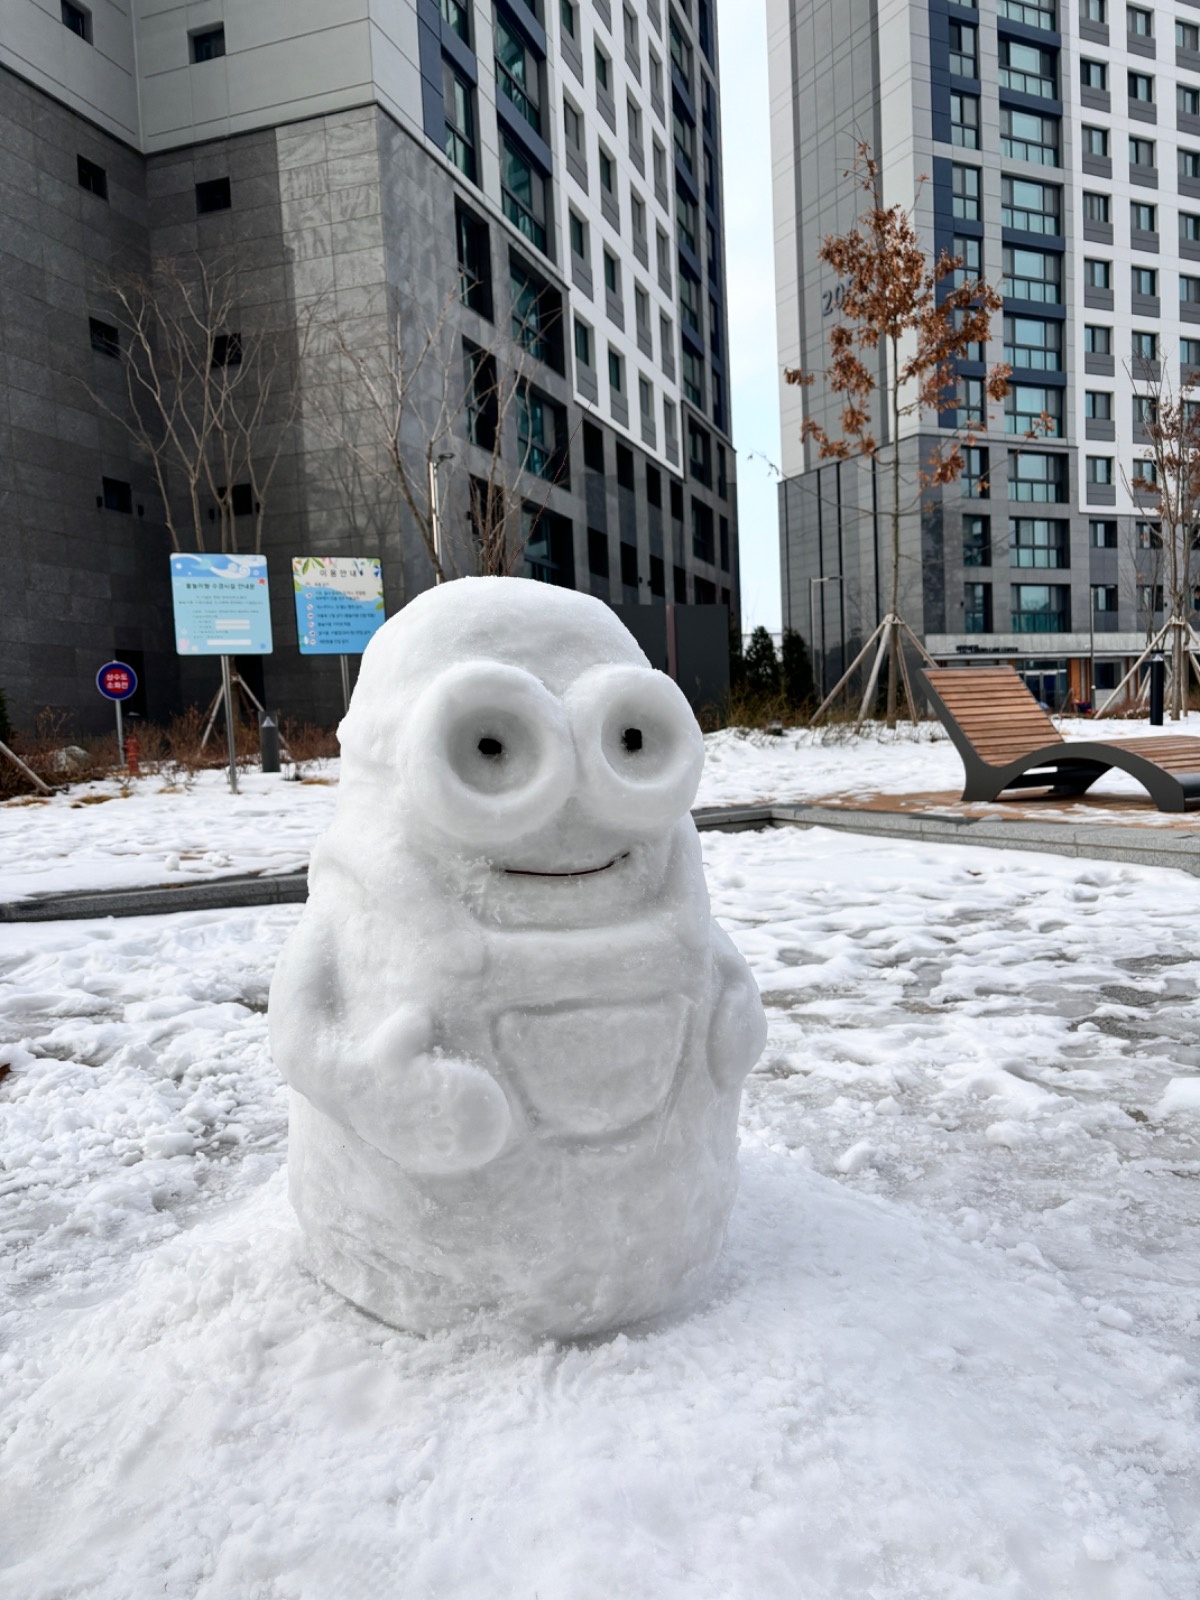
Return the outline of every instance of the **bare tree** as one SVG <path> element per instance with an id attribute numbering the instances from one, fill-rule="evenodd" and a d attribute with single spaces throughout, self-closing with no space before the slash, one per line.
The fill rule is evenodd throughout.
<path id="1" fill-rule="evenodd" d="M 1003 305 L 999 293 L 985 281 L 960 276 L 963 262 L 943 251 L 931 267 L 914 221 L 916 206 L 883 205 L 881 167 L 866 143 L 859 143 L 853 167 L 847 174 L 870 198 L 859 225 L 843 236 L 827 236 L 817 254 L 840 277 L 840 317 L 830 334 L 831 360 L 823 375 L 827 387 L 842 399 L 840 436 L 833 436 L 813 418 L 806 419 L 800 437 L 816 442 L 820 459 L 877 461 L 891 469 L 891 566 L 888 613 L 816 713 L 815 722 L 842 692 L 873 646 L 876 652 L 858 720 L 867 715 L 885 659 L 888 665 L 887 726 L 896 724 L 899 685 L 903 677 L 911 715 L 915 712 L 902 649 L 907 637 L 928 662 L 928 654 L 900 614 L 901 526 L 903 515 L 919 506 L 926 490 L 958 481 L 966 464 L 963 449 L 974 444 L 987 423 L 986 412 L 934 446 L 917 469 L 914 491 L 907 503 L 902 485 L 901 428 L 907 419 L 942 412 L 954 405 L 958 363 L 989 338 L 992 317 Z M 1007 393 L 1008 366 L 991 367 L 983 383 L 988 401 L 1000 402 Z M 784 375 L 788 383 L 811 386 L 817 373 L 789 368 Z M 873 421 L 872 406 L 877 397 L 882 417 Z M 878 437 L 881 421 L 887 438 Z"/>
<path id="2" fill-rule="evenodd" d="M 92 401 L 126 430 L 152 467 L 174 549 L 204 550 L 212 541 L 219 550 L 239 549 L 238 516 L 253 515 L 253 550 L 260 550 L 268 495 L 299 404 L 299 363 L 310 338 L 315 307 L 281 327 L 244 304 L 235 265 L 160 257 L 145 275 L 109 275 L 98 284 L 117 327 L 124 383 L 124 403 L 119 408 L 89 387 Z M 235 506 L 235 488 L 243 484 L 250 507 Z M 211 537 L 207 506 L 215 510 L 216 534 Z"/>
<path id="3" fill-rule="evenodd" d="M 1200 401 L 1193 397 L 1196 385 L 1189 380 L 1176 389 L 1166 375 L 1166 363 L 1156 366 L 1141 361 L 1135 369 L 1127 367 L 1128 376 L 1149 388 L 1141 424 L 1146 453 L 1123 478 L 1128 493 L 1156 520 L 1153 567 L 1148 585 L 1144 569 L 1138 576 L 1139 588 L 1148 591 L 1146 648 L 1100 708 L 1106 712 L 1151 656 L 1162 651 L 1167 663 L 1168 702 L 1171 719 L 1178 720 L 1186 709 L 1189 667 L 1200 681 L 1200 638 L 1191 622 L 1197 543 L 1200 532 Z M 1165 599 L 1166 622 L 1156 631 L 1153 626 L 1154 600 L 1161 581 Z"/>
<path id="4" fill-rule="evenodd" d="M 390 311 L 386 340 L 366 345 L 356 331 L 336 320 L 327 325 L 330 341 L 339 361 L 337 379 L 316 402 L 323 429 L 349 453 L 362 474 L 397 493 L 439 584 L 466 568 L 484 574 L 510 574 L 520 561 L 530 529 L 522 526 L 533 495 L 532 528 L 545 511 L 550 491 L 566 475 L 570 440 L 545 441 L 538 432 L 542 403 L 530 380 L 529 344 L 548 330 L 521 328 L 519 337 L 483 347 L 459 336 L 457 289 L 430 320 L 414 301 L 397 299 Z M 443 512 L 442 467 L 471 527 L 447 540 Z"/>

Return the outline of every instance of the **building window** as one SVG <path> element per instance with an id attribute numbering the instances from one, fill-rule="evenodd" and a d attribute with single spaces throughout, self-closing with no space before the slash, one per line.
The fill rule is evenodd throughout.
<path id="1" fill-rule="evenodd" d="M 1061 455 L 1024 450 L 1009 456 L 1009 496 L 1010 500 L 1042 503 L 1063 503 L 1067 497 L 1066 457 Z"/>
<path id="2" fill-rule="evenodd" d="M 1180 340 L 1180 363 L 1185 366 L 1200 367 L 1200 339 L 1184 338 Z"/>
<path id="3" fill-rule="evenodd" d="M 89 318 L 90 343 L 93 350 L 106 356 L 119 359 L 120 353 L 119 329 L 96 318 Z"/>
<path id="4" fill-rule="evenodd" d="M 1193 53 L 1200 53 L 1200 26 L 1177 21 L 1175 25 L 1175 41 L 1177 49 Z"/>
<path id="5" fill-rule="evenodd" d="M 610 345 L 607 358 L 609 388 L 615 394 L 620 395 L 624 393 L 625 384 L 624 375 L 624 360 L 620 353 Z"/>
<path id="6" fill-rule="evenodd" d="M 1200 243 L 1200 215 L 1192 213 L 1180 212 L 1179 217 L 1179 236 L 1182 242 Z"/>
<path id="7" fill-rule="evenodd" d="M 1062 324 L 1056 321 L 1006 314 L 1003 320 L 1004 348 L 1004 360 L 1013 367 L 1039 371 L 1060 371 L 1062 367 Z"/>
<path id="8" fill-rule="evenodd" d="M 1107 159 L 1110 154 L 1109 130 L 1105 128 L 1091 125 L 1084 125 L 1081 130 L 1083 143 L 1083 150 L 1086 155 Z"/>
<path id="9" fill-rule="evenodd" d="M 1053 253 L 1004 245 L 1002 253 L 1003 269 L 1003 293 L 1006 297 L 1033 302 L 1056 304 L 1061 302 L 1062 257 Z"/>
<path id="10" fill-rule="evenodd" d="M 1138 459 L 1133 462 L 1131 482 L 1134 493 L 1155 493 L 1158 483 L 1158 464 L 1150 459 Z"/>
<path id="11" fill-rule="evenodd" d="M 517 431 L 522 468 L 546 480 L 560 483 L 565 481 L 566 463 L 566 426 L 565 413 L 561 407 L 527 383 L 521 383 L 516 392 Z"/>
<path id="12" fill-rule="evenodd" d="M 1131 103 L 1149 105 L 1154 103 L 1154 78 L 1150 75 L 1137 72 L 1129 72 L 1127 76 L 1128 82 L 1128 96 Z"/>
<path id="13" fill-rule="evenodd" d="M 467 44 L 471 43 L 470 35 L 469 6 L 462 0 L 440 0 L 440 12 L 443 19 L 447 22 L 454 34 Z"/>
<path id="14" fill-rule="evenodd" d="M 980 193 L 980 169 L 955 163 L 952 168 L 952 209 L 954 217 L 966 220 L 979 220 L 981 215 Z"/>
<path id="15" fill-rule="evenodd" d="M 1062 390 L 1057 387 L 1010 383 L 1005 401 L 1004 432 L 1026 435 L 1057 437 L 1062 433 Z"/>
<path id="16" fill-rule="evenodd" d="M 125 481 L 102 477 L 102 501 L 103 509 L 132 514 L 132 496 L 131 485 Z"/>
<path id="17" fill-rule="evenodd" d="M 1027 161 L 1036 164 L 1056 166 L 1059 161 L 1059 118 L 1003 106 L 1000 108 L 1001 124 L 1001 152 L 1005 157 Z"/>
<path id="18" fill-rule="evenodd" d="M 1111 340 L 1111 328 L 1100 325 L 1084 325 L 1084 350 L 1086 355 L 1111 356 L 1112 351 Z"/>
<path id="19" fill-rule="evenodd" d="M 209 214 L 231 209 L 231 195 L 230 178 L 223 177 L 195 184 L 195 201 L 197 214 Z"/>
<path id="20" fill-rule="evenodd" d="M 546 180 L 535 168 L 518 146 L 501 133 L 501 189 L 504 214 L 539 250 L 547 251 L 546 209 Z"/>
<path id="21" fill-rule="evenodd" d="M 495 357 L 464 338 L 463 344 L 466 385 L 466 401 L 465 408 L 467 437 L 473 445 L 489 451 L 496 449 L 499 421 L 499 396 Z"/>
<path id="22" fill-rule="evenodd" d="M 1065 585 L 1029 585 L 1013 584 L 1011 588 L 1011 626 L 1013 632 L 1030 633 L 1065 632 L 1069 630 L 1070 603 L 1070 588 Z"/>
<path id="23" fill-rule="evenodd" d="M 1135 429 L 1143 430 L 1154 425 L 1157 420 L 1157 403 L 1154 397 L 1135 394 L 1132 398 L 1132 412 Z"/>
<path id="24" fill-rule="evenodd" d="M 224 26 L 220 25 L 190 34 L 191 61 L 198 64 L 224 57 L 226 52 Z"/>
<path id="25" fill-rule="evenodd" d="M 694 256 L 697 252 L 698 208 L 686 195 L 682 190 L 677 190 L 676 197 L 677 235 L 680 244 L 690 251 Z"/>
<path id="26" fill-rule="evenodd" d="M 712 508 L 693 498 L 691 502 L 692 536 L 692 546 L 694 558 L 714 565 L 716 556 L 714 516 Z"/>
<path id="27" fill-rule="evenodd" d="M 702 359 L 684 347 L 682 354 L 682 384 L 684 395 L 692 404 L 701 409 L 704 407 L 704 363 Z"/>
<path id="28" fill-rule="evenodd" d="M 611 64 L 609 58 L 597 43 L 594 48 L 595 76 L 598 91 L 607 94 L 611 89 Z"/>
<path id="29" fill-rule="evenodd" d="M 1137 584 L 1137 606 L 1140 613 L 1161 613 L 1164 609 L 1164 586 L 1153 584 Z"/>
<path id="30" fill-rule="evenodd" d="M 512 303 L 511 332 L 515 344 L 535 359 L 562 372 L 562 307 L 561 296 L 515 256 L 510 256 L 510 288 Z"/>
<path id="31" fill-rule="evenodd" d="M 1096 258 L 1085 258 L 1084 265 L 1084 281 L 1087 288 L 1102 290 L 1110 290 L 1112 286 L 1111 269 L 1112 263 L 1107 260 Z"/>
<path id="32" fill-rule="evenodd" d="M 1061 190 L 1058 185 L 1005 176 L 1001 179 L 1002 226 L 1032 233 L 1058 235 L 1061 231 Z"/>
<path id="33" fill-rule="evenodd" d="M 957 426 L 962 427 L 986 427 L 987 413 L 983 379 L 971 377 L 959 377 L 957 385 L 956 402 Z"/>
<path id="34" fill-rule="evenodd" d="M 1178 152 L 1178 176 L 1186 180 L 1200 180 L 1200 151 L 1181 149 Z"/>
<path id="35" fill-rule="evenodd" d="M 1061 569 L 1070 567 L 1069 524 L 1063 521 L 1040 518 L 1010 518 L 1009 526 L 1010 565 L 1014 567 L 1051 568 Z"/>
<path id="36" fill-rule="evenodd" d="M 1080 0 L 1080 13 L 1083 20 L 1103 25 L 1107 23 L 1107 0 Z"/>
<path id="37" fill-rule="evenodd" d="M 676 106 L 672 113 L 672 126 L 674 149 L 689 173 L 693 173 L 695 168 L 695 129 L 689 118 L 685 117 Z"/>
<path id="38" fill-rule="evenodd" d="M 1057 51 L 1003 36 L 998 40 L 999 56 L 999 81 L 1002 87 L 1033 96 L 1050 99 L 1057 97 Z"/>
<path id="39" fill-rule="evenodd" d="M 1180 84 L 1177 88 L 1177 111 L 1183 114 L 1194 117 L 1200 115 L 1200 90 Z"/>
<path id="40" fill-rule="evenodd" d="M 690 476 L 706 486 L 711 486 L 711 439 L 706 430 L 689 420 L 688 424 L 689 466 Z"/>
<path id="41" fill-rule="evenodd" d="M 692 77 L 693 58 L 690 44 L 686 39 L 673 13 L 669 16 L 669 45 L 672 62 L 690 88 Z"/>
<path id="42" fill-rule="evenodd" d="M 1092 609 L 1094 613 L 1102 614 L 1115 613 L 1118 609 L 1118 587 L 1114 585 L 1096 585 L 1091 585 Z"/>
<path id="43" fill-rule="evenodd" d="M 654 392 L 652 383 L 643 376 L 638 376 L 640 412 L 643 423 L 652 425 L 654 416 Z"/>
<path id="44" fill-rule="evenodd" d="M 486 223 L 475 216 L 460 204 L 456 206 L 456 233 L 461 302 L 467 307 L 489 320 L 493 318 L 492 281 L 489 231 Z"/>
<path id="45" fill-rule="evenodd" d="M 987 447 L 973 446 L 966 446 L 961 449 L 962 469 L 959 480 L 962 494 L 965 498 L 988 498 L 990 493 L 989 464 L 989 453 Z"/>
<path id="46" fill-rule="evenodd" d="M 1057 16 L 1054 0 L 1022 0 L 998 0 L 997 15 L 1019 22 L 1028 27 L 1049 31 L 1055 31 L 1057 27 Z"/>
<path id="47" fill-rule="evenodd" d="M 1111 392 L 1104 391 L 1086 390 L 1085 395 L 1085 416 L 1086 420 L 1111 421 L 1113 417 L 1112 402 L 1113 397 Z"/>
<path id="48" fill-rule="evenodd" d="M 593 338 L 592 331 L 586 324 L 576 317 L 574 321 L 574 349 L 577 362 L 589 368 L 593 368 Z"/>
<path id="49" fill-rule="evenodd" d="M 618 300 L 621 296 L 619 262 L 606 248 L 603 252 L 603 274 L 606 291 Z"/>
<path id="50" fill-rule="evenodd" d="M 105 169 L 79 155 L 77 159 L 77 174 L 79 186 L 101 199 L 107 199 L 107 178 Z"/>
<path id="51" fill-rule="evenodd" d="M 1131 228 L 1136 231 L 1149 232 L 1156 232 L 1157 223 L 1156 206 L 1142 202 L 1131 202 L 1130 211 Z"/>
<path id="52" fill-rule="evenodd" d="M 568 220 L 568 228 L 570 247 L 573 254 L 582 259 L 586 260 L 588 255 L 587 224 L 577 213 L 571 209 Z"/>
<path id="53" fill-rule="evenodd" d="M 1200 277 L 1188 275 L 1180 275 L 1179 284 L 1179 296 L 1180 302 L 1192 305 L 1200 305 Z"/>
<path id="54" fill-rule="evenodd" d="M 1135 535 L 1137 547 L 1142 550 L 1161 550 L 1163 546 L 1161 528 L 1157 522 L 1146 520 L 1138 520 L 1135 524 Z"/>
<path id="55" fill-rule="evenodd" d="M 1112 457 L 1104 456 L 1087 456 L 1086 461 L 1086 481 L 1090 486 L 1108 487 L 1114 483 L 1114 461 Z"/>
<path id="56" fill-rule="evenodd" d="M 954 75 L 973 79 L 978 77 L 978 60 L 977 31 L 976 26 L 951 20 L 949 24 L 949 71 Z"/>
<path id="57" fill-rule="evenodd" d="M 1132 335 L 1132 352 L 1135 359 L 1145 361 L 1156 361 L 1158 357 L 1158 334 L 1151 331 L 1135 330 Z"/>
<path id="58" fill-rule="evenodd" d="M 612 156 L 601 146 L 599 150 L 599 171 L 601 187 L 610 195 L 615 193 L 615 168 Z"/>
<path id="59" fill-rule="evenodd" d="M 964 603 L 964 632 L 971 634 L 989 634 L 993 631 L 992 608 L 992 584 L 983 582 L 968 582 L 963 585 Z"/>
<path id="60" fill-rule="evenodd" d="M 1081 87 L 1101 91 L 1108 91 L 1108 69 L 1106 64 L 1100 61 L 1089 59 L 1081 59 L 1080 63 L 1081 81 Z"/>
<path id="61" fill-rule="evenodd" d="M 982 242 L 978 237 L 957 235 L 952 239 L 951 256 L 961 264 L 954 269 L 951 280 L 953 286 L 958 287 L 967 282 L 981 279 L 983 270 L 982 257 Z"/>
<path id="62" fill-rule="evenodd" d="M 979 100 L 977 96 L 951 93 L 950 101 L 951 144 L 976 151 L 979 147 Z"/>
<path id="63" fill-rule="evenodd" d="M 1083 196 L 1083 210 L 1084 220 L 1092 223 L 1107 224 L 1111 223 L 1111 205 L 1109 195 L 1095 192 L 1084 191 Z"/>
<path id="64" fill-rule="evenodd" d="M 608 540 L 607 534 L 597 529 L 588 529 L 588 565 L 590 574 L 604 579 L 608 579 L 610 570 Z"/>
<path id="65" fill-rule="evenodd" d="M 1131 271 L 1131 291 L 1134 296 L 1149 298 L 1158 298 L 1158 276 L 1156 270 L 1142 267 L 1133 267 Z"/>
<path id="66" fill-rule="evenodd" d="M 92 25 L 91 12 L 66 0 L 61 0 L 61 21 L 66 28 L 86 43 L 92 43 Z"/>
<path id="67" fill-rule="evenodd" d="M 534 131 L 541 134 L 540 91 L 540 65 L 538 59 L 498 8 L 494 15 L 495 65 L 498 86 Z"/>
<path id="68" fill-rule="evenodd" d="M 681 268 L 679 279 L 679 302 L 681 318 L 684 324 L 697 333 L 701 333 L 700 308 L 701 286 Z"/>
<path id="69" fill-rule="evenodd" d="M 563 106 L 564 132 L 566 143 L 582 156 L 583 150 L 583 122 L 579 112 L 571 102 L 564 97 Z"/>
<path id="70" fill-rule="evenodd" d="M 573 0 L 560 0 L 560 14 L 561 26 L 564 33 L 573 39 L 578 38 L 578 7 Z"/>
<path id="71" fill-rule="evenodd" d="M 1089 525 L 1089 538 L 1090 544 L 1093 548 L 1118 549 L 1118 526 L 1115 520 L 1090 520 Z"/>
<path id="72" fill-rule="evenodd" d="M 1141 7 L 1127 6 L 1126 10 L 1128 34 L 1145 38 L 1153 37 L 1153 16 L 1149 10 Z"/>
<path id="73" fill-rule="evenodd" d="M 475 125 L 472 88 L 447 59 L 443 57 L 444 152 L 457 169 L 471 182 L 476 182 L 476 150 Z"/>
<path id="74" fill-rule="evenodd" d="M 962 523 L 963 553 L 963 565 L 971 567 L 985 567 L 991 565 L 990 518 L 982 515 L 964 515 Z"/>
<path id="75" fill-rule="evenodd" d="M 1152 170 L 1155 168 L 1156 154 L 1155 141 L 1139 137 L 1129 137 L 1129 159 L 1131 166 Z"/>
<path id="76" fill-rule="evenodd" d="M 211 368 L 223 368 L 241 365 L 243 354 L 242 342 L 240 333 L 233 333 L 215 335 L 212 342 L 211 361 Z"/>

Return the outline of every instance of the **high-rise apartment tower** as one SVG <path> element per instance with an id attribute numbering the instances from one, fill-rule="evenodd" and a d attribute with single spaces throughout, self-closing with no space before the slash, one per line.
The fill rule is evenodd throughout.
<path id="1" fill-rule="evenodd" d="M 259 307 L 277 324 L 317 330 L 298 363 L 301 395 L 264 508 L 263 549 L 270 559 L 275 653 L 243 674 L 284 710 L 331 718 L 340 708 L 337 667 L 297 656 L 290 558 L 305 554 L 381 555 L 389 611 L 432 582 L 430 563 L 402 505 L 375 502 L 338 437 L 353 430 L 332 330 L 355 353 L 379 352 L 398 326 L 440 328 L 444 387 L 486 378 L 464 405 L 440 471 L 443 526 L 458 572 L 472 570 L 472 487 L 488 477 L 488 384 L 518 362 L 521 380 L 501 421 L 501 447 L 521 493 L 520 573 L 587 590 L 613 603 L 738 606 L 734 459 L 730 441 L 716 37 L 712 0 L 327 0 L 317 7 L 142 0 L 136 7 L 57 0 L 0 0 L 0 512 L 7 586 L 0 673 L 13 721 L 26 724 L 43 705 L 104 718 L 92 676 L 113 655 L 141 668 L 150 716 L 211 690 L 212 668 L 174 658 L 162 500 L 149 465 L 93 395 L 120 410 L 123 348 L 105 281 L 164 260 L 235 269 L 240 322 L 214 339 L 213 362 L 240 360 Z M 254 526 L 254 494 L 233 484 L 233 510 Z"/>
<path id="2" fill-rule="evenodd" d="M 987 412 L 981 383 L 989 364 L 1011 364 L 1010 394 L 990 415 L 958 485 L 924 493 L 904 524 L 900 609 L 939 661 L 1011 660 L 1047 704 L 1090 700 L 1115 684 L 1164 616 L 1160 549 L 1149 497 L 1131 488 L 1149 448 L 1144 423 L 1161 377 L 1175 390 L 1200 369 L 1200 7 L 1191 0 L 975 0 L 768 0 L 775 176 L 776 264 L 782 365 L 823 369 L 840 286 L 817 254 L 823 237 L 848 231 L 866 200 L 845 176 L 861 140 L 882 163 L 885 204 L 916 202 L 916 222 L 931 259 L 943 249 L 1003 291 L 1003 311 L 977 361 L 963 363 L 950 410 L 913 419 L 901 431 L 906 483 L 913 489 L 924 449 Z M 866 466 L 823 462 L 798 437 L 806 412 L 837 433 L 838 402 L 819 382 L 810 390 L 783 388 L 782 565 L 785 621 L 813 639 L 829 684 L 886 608 L 889 580 L 888 485 Z M 1044 413 L 1050 430 L 1029 441 Z"/>

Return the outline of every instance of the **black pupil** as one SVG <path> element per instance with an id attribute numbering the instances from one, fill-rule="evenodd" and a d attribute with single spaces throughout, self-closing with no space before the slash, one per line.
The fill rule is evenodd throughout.
<path id="1" fill-rule="evenodd" d="M 478 743 L 478 749 L 484 757 L 494 758 L 502 755 L 503 745 L 499 740 L 489 736 L 483 736 Z"/>
<path id="2" fill-rule="evenodd" d="M 643 735 L 640 729 L 631 727 L 624 730 L 622 737 L 622 742 L 626 750 L 632 752 L 641 750 L 643 746 Z"/>

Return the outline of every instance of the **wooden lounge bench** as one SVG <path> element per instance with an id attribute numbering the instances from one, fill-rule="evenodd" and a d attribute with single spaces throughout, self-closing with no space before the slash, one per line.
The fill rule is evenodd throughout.
<path id="1" fill-rule="evenodd" d="M 964 801 L 992 801 L 1008 790 L 1040 788 L 1054 797 L 1079 796 L 1109 769 L 1117 768 L 1138 779 L 1161 812 L 1183 812 L 1200 806 L 1200 738 L 1162 736 L 1100 741 L 1065 741 L 1011 666 L 971 669 L 921 669 L 920 677 L 938 714 L 965 764 Z"/>

